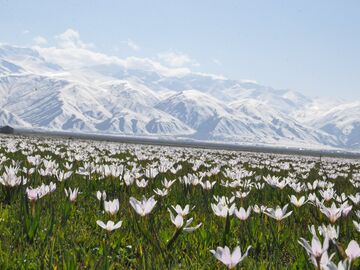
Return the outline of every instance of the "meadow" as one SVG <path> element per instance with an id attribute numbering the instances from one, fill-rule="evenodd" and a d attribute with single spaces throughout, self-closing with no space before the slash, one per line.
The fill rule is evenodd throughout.
<path id="1" fill-rule="evenodd" d="M 327 158 L 159 146 L 65 139 L 6 136 L 0 136 L 0 269 L 227 269 L 360 269 L 360 224 L 360 161 L 353 159 Z"/>

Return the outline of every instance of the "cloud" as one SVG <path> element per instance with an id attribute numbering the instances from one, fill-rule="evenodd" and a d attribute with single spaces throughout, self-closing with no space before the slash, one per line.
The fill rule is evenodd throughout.
<path id="1" fill-rule="evenodd" d="M 132 40 L 130 39 L 129 39 L 124 43 L 126 43 L 128 47 L 135 51 L 136 51 L 140 50 L 140 46 Z"/>
<path id="2" fill-rule="evenodd" d="M 175 52 L 169 51 L 171 52 L 167 52 L 159 53 L 157 57 L 157 58 L 165 63 L 165 64 L 170 66 L 171 67 L 182 67 L 186 65 L 199 66 L 199 64 L 195 61 L 191 59 L 188 55 L 180 52 Z"/>
<path id="3" fill-rule="evenodd" d="M 38 36 L 33 39 L 33 40 L 35 44 L 40 46 L 45 45 L 48 43 L 47 39 L 41 36 Z"/>
<path id="4" fill-rule="evenodd" d="M 22 31 L 22 34 L 25 35 L 30 33 L 30 31 L 26 29 Z"/>
<path id="5" fill-rule="evenodd" d="M 46 44 L 38 44 L 34 48 L 40 52 L 44 56 L 47 61 L 58 64 L 66 69 L 82 68 L 97 65 L 102 65 L 113 64 L 122 66 L 128 69 L 137 69 L 157 72 L 164 76 L 183 76 L 191 72 L 189 68 L 179 66 L 180 60 L 175 66 L 169 67 L 153 59 L 147 58 L 132 57 L 124 58 L 120 58 L 116 56 L 112 56 L 101 53 L 94 50 L 95 46 L 91 43 L 86 43 L 82 41 L 79 32 L 73 29 L 67 29 L 65 32 L 55 36 L 56 45 L 50 47 L 44 46 Z M 181 63 L 185 63 L 183 59 Z"/>
<path id="6" fill-rule="evenodd" d="M 218 66 L 222 66 L 222 62 L 219 60 L 214 58 L 213 60 L 212 58 L 212 62 Z"/>
<path id="7" fill-rule="evenodd" d="M 80 35 L 78 31 L 75 30 L 70 28 L 71 29 L 68 29 L 64 32 L 56 36 L 55 35 L 55 39 L 58 41 L 58 45 L 62 48 L 71 49 L 77 48 L 88 49 L 95 47 L 92 43 L 85 43 L 80 39 Z"/>
<path id="8" fill-rule="evenodd" d="M 129 69 L 140 69 L 150 71 L 155 71 L 163 75 L 164 76 L 172 77 L 173 76 L 184 76 L 192 72 L 191 71 L 191 70 L 187 68 L 183 67 L 175 68 L 170 68 L 165 66 L 160 63 L 148 58 L 129 57 L 124 59 L 125 67 Z"/>

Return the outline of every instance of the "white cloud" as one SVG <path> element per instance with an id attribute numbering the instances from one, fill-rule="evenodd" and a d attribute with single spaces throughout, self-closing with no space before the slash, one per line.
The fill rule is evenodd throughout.
<path id="1" fill-rule="evenodd" d="M 30 33 L 30 31 L 26 29 L 22 31 L 22 34 L 25 35 Z"/>
<path id="2" fill-rule="evenodd" d="M 175 67 L 168 67 L 150 58 L 140 58 L 136 57 L 120 58 L 116 56 L 111 56 L 94 51 L 94 45 L 90 43 L 86 43 L 81 40 L 80 35 L 76 30 L 68 29 L 65 32 L 55 36 L 56 46 L 48 47 L 38 44 L 39 45 L 34 47 L 44 56 L 46 60 L 60 65 L 66 69 L 70 69 L 86 67 L 95 65 L 110 64 L 120 65 L 126 68 L 133 69 L 138 69 L 157 72 L 165 76 L 183 76 L 190 73 L 190 69 L 181 66 Z"/>
<path id="3" fill-rule="evenodd" d="M 127 46 L 133 50 L 136 51 L 140 50 L 140 46 L 132 40 L 130 39 L 129 38 L 126 42 Z"/>
<path id="4" fill-rule="evenodd" d="M 41 36 L 38 36 L 33 39 L 33 40 L 35 44 L 40 46 L 45 45 L 48 43 L 47 39 Z"/>
<path id="5" fill-rule="evenodd" d="M 222 66 L 222 62 L 219 60 L 214 58 L 213 60 L 212 58 L 212 62 L 218 66 Z"/>
<path id="6" fill-rule="evenodd" d="M 191 59 L 188 55 L 180 52 L 173 52 L 169 51 L 171 52 L 167 52 L 159 53 L 158 55 L 158 59 L 162 61 L 167 65 L 171 67 L 182 67 L 186 65 L 198 66 L 199 64 L 195 61 Z"/>
<path id="7" fill-rule="evenodd" d="M 255 80 L 247 79 L 243 79 L 241 80 L 240 81 L 240 82 L 245 83 L 250 83 L 257 84 L 259 83 Z"/>
<path id="8" fill-rule="evenodd" d="M 80 39 L 80 35 L 78 31 L 75 30 L 70 28 L 71 29 L 68 29 L 64 32 L 54 37 L 57 40 L 60 47 L 68 49 L 69 48 L 76 48 L 89 49 L 94 47 L 95 46 L 91 43 L 85 43 Z"/>

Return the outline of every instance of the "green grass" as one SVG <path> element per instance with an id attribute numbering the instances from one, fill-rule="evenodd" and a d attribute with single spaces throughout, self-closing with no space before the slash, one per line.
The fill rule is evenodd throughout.
<path id="1" fill-rule="evenodd" d="M 211 209 L 214 195 L 231 197 L 233 192 L 250 188 L 233 188 L 221 186 L 221 181 L 235 181 L 225 175 L 225 170 L 253 172 L 251 176 L 240 178 L 256 183 L 264 183 L 262 176 L 270 175 L 294 179 L 300 183 L 311 183 L 315 180 L 323 178 L 319 170 L 330 176 L 331 170 L 346 174 L 333 179 L 324 177 L 326 181 L 334 183 L 337 194 L 354 194 L 358 191 L 349 181 L 360 169 L 359 162 L 348 160 L 327 159 L 321 161 L 317 158 L 189 149 L 118 144 L 110 143 L 57 140 L 47 140 L 0 137 L 0 158 L 4 157 L 0 169 L 0 176 L 13 161 L 19 162 L 20 168 L 34 168 L 27 160 L 27 156 L 39 155 L 55 161 L 60 171 L 65 171 L 64 162 L 73 163 L 73 175 L 63 182 L 58 182 L 55 176 L 41 176 L 37 170 L 31 176 L 23 172 L 17 175 L 28 179 L 27 185 L 11 189 L 0 185 L 0 269 L 221 269 L 225 268 L 209 251 L 223 245 L 226 219 L 216 216 Z M 310 225 L 318 226 L 330 223 L 317 207 L 308 203 L 299 208 L 289 205 L 288 211 L 293 211 L 291 216 L 278 222 L 265 215 L 252 212 L 248 220 L 242 222 L 235 216 L 231 216 L 225 244 L 231 249 L 239 245 L 243 252 L 251 244 L 251 249 L 247 258 L 238 265 L 236 269 L 314 269 L 305 251 L 298 242 L 301 236 L 311 241 Z M 124 165 L 125 171 L 132 171 L 135 165 L 140 173 L 151 166 L 157 168 L 165 160 L 174 164 L 170 167 L 181 165 L 182 169 L 175 174 L 168 171 L 159 174 L 153 179 L 144 178 L 150 181 L 146 188 L 125 185 L 122 177 L 104 176 L 96 171 L 89 176 L 80 175 L 75 172 L 87 162 L 93 162 L 94 166 L 100 167 L 104 164 Z M 282 190 L 266 185 L 263 189 L 251 188 L 250 194 L 244 199 L 235 199 L 236 206 L 265 205 L 269 207 L 283 206 L 289 203 L 289 195 L 308 196 L 309 191 L 296 192 L 288 186 Z M 188 216 L 194 218 L 192 225 L 203 223 L 199 229 L 189 234 L 181 233 L 169 249 L 167 244 L 177 230 L 171 222 L 168 208 L 175 204 L 195 206 Z M 130 196 L 140 199 L 144 195 L 148 198 L 154 194 L 153 189 L 162 187 L 161 180 L 177 180 L 166 197 L 155 196 L 157 203 L 152 212 L 144 217 L 139 216 L 129 204 Z M 340 228 L 339 244 L 345 248 L 352 238 L 359 242 L 359 235 L 351 221 L 358 220 L 355 213 L 359 208 L 355 204 L 348 217 L 339 219 L 336 223 Z M 180 181 L 185 175 L 205 173 L 216 167 L 221 168 L 219 173 L 203 177 L 203 181 L 217 181 L 213 189 L 205 192 L 200 185 L 186 186 Z M 57 183 L 56 190 L 33 203 L 27 199 L 25 189 L 30 186 L 34 187 L 51 182 Z M 97 190 L 106 190 L 108 200 L 119 199 L 121 208 L 114 218 L 103 211 L 102 205 L 96 197 Z M 109 233 L 96 224 L 97 220 L 123 221 L 122 227 Z M 76 203 L 70 203 L 64 192 L 67 187 L 80 189 Z M 329 249 L 329 253 L 335 252 L 334 263 L 343 259 L 333 243 Z M 352 269 L 360 269 L 360 261 L 354 261 Z M 194 164 L 200 161 L 202 166 L 193 171 Z M 301 174 L 310 174 L 303 180 Z M 318 189 L 315 194 L 320 198 Z"/>

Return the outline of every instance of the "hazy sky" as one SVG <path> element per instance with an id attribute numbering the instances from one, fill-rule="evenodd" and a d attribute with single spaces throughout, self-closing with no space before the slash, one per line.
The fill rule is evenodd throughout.
<path id="1" fill-rule="evenodd" d="M 278 88 L 291 88 L 308 95 L 353 98 L 360 99 L 360 1 L 311 0 L 293 1 L 252 0 L 247 1 L 183 0 L 144 1 L 76 0 L 69 1 L 41 0 L 22 1 L 14 0 L 0 0 L 0 42 L 16 45 L 31 45 L 52 46 L 59 35 L 68 29 L 78 32 L 84 42 L 92 44 L 92 49 L 111 55 L 123 57 L 132 56 L 152 58 L 172 67 L 188 67 L 192 70 L 223 75 L 230 78 L 255 80 L 260 83 Z"/>

